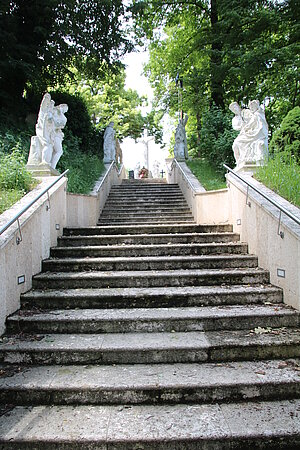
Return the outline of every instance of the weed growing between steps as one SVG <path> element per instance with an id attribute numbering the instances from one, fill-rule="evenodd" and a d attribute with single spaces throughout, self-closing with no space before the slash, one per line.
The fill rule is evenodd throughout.
<path id="1" fill-rule="evenodd" d="M 223 174 L 219 172 L 213 167 L 211 165 L 205 158 L 197 158 L 199 159 L 194 159 L 190 161 L 187 161 L 187 165 L 203 186 L 207 190 L 214 190 L 226 188 L 226 184 L 225 179 Z"/>

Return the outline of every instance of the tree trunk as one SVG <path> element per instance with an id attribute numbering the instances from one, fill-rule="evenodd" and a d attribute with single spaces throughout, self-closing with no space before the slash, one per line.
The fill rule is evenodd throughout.
<path id="1" fill-rule="evenodd" d="M 218 28 L 219 17 L 218 12 L 218 0 L 211 0 L 211 15 L 210 19 L 211 23 L 211 38 L 212 36 L 211 51 L 210 63 L 211 71 L 211 101 L 224 110 L 224 93 L 223 82 L 222 57 L 222 42 L 220 38 L 220 34 Z"/>

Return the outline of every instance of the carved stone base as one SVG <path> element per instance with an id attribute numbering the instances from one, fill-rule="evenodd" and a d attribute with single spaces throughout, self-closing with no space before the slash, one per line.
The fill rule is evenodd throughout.
<path id="1" fill-rule="evenodd" d="M 256 171 L 259 166 L 260 168 L 260 166 L 254 163 L 243 163 L 243 165 L 235 167 L 234 171 L 238 173 L 245 172 L 252 176 Z"/>
<path id="2" fill-rule="evenodd" d="M 57 176 L 61 174 L 57 171 L 58 170 L 52 168 L 50 165 L 46 164 L 29 165 L 27 164 L 26 166 L 27 170 L 31 172 L 32 173 L 34 177 L 40 177 Z"/>

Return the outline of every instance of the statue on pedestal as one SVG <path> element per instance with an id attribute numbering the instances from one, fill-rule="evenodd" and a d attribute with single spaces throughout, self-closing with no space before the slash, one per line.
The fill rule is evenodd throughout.
<path id="1" fill-rule="evenodd" d="M 110 122 L 104 133 L 104 142 L 103 146 L 104 154 L 103 162 L 106 163 L 111 163 L 109 162 L 115 161 L 116 155 L 116 142 L 115 137 L 114 122 Z"/>
<path id="2" fill-rule="evenodd" d="M 115 159 L 116 157 L 116 163 L 121 165 L 123 162 L 123 154 L 120 144 L 119 140 L 117 138 L 116 143 L 116 154 Z"/>
<path id="3" fill-rule="evenodd" d="M 185 127 L 188 120 L 188 116 L 186 115 L 185 114 L 184 119 L 180 119 L 175 133 L 174 157 L 179 160 L 183 160 L 188 159 L 188 155 L 187 142 Z"/>
<path id="4" fill-rule="evenodd" d="M 249 101 L 248 108 L 242 109 L 236 101 L 230 104 L 229 108 L 235 115 L 232 121 L 233 130 L 241 131 L 235 140 L 233 144 L 233 150 L 236 161 L 236 169 L 246 165 L 263 165 L 268 157 L 268 125 L 265 118 L 265 114 L 258 100 Z"/>
<path id="5" fill-rule="evenodd" d="M 36 126 L 36 136 L 31 137 L 31 145 L 27 165 L 30 170 L 39 172 L 39 166 L 44 166 L 46 172 L 48 167 L 49 172 L 53 172 L 58 162 L 63 153 L 62 144 L 64 135 L 62 131 L 68 121 L 64 114 L 68 111 L 68 106 L 65 104 L 61 104 L 55 107 L 55 103 L 51 98 L 50 94 L 46 93 L 43 98 L 41 103 Z"/>

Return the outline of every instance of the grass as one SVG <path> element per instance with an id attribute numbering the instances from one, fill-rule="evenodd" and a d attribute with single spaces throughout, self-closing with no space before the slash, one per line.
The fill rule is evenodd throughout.
<path id="1" fill-rule="evenodd" d="M 1 214 L 6 210 L 8 209 L 25 195 L 25 191 L 17 189 L 7 190 L 1 189 L 0 192 L 0 214 Z"/>
<path id="2" fill-rule="evenodd" d="M 287 152 L 280 152 L 273 155 L 265 166 L 259 168 L 255 174 L 255 178 L 296 206 L 300 207 L 300 166 L 297 162 L 294 156 Z"/>
<path id="3" fill-rule="evenodd" d="M 216 171 L 205 158 L 192 159 L 194 160 L 187 161 L 187 165 L 202 185 L 206 190 L 216 190 L 226 188 L 226 184 L 225 177 L 221 173 Z"/>

